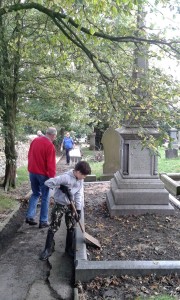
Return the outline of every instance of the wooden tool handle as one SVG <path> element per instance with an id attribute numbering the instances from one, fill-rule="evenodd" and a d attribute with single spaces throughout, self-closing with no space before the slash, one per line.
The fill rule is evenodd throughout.
<path id="1" fill-rule="evenodd" d="M 75 212 L 76 217 L 78 217 L 77 211 L 73 202 L 74 201 L 71 201 L 71 205 L 73 209 L 74 214 Z M 82 232 L 84 233 L 85 232 L 84 228 L 83 228 L 81 223 L 80 222 L 79 220 L 78 222 Z"/>

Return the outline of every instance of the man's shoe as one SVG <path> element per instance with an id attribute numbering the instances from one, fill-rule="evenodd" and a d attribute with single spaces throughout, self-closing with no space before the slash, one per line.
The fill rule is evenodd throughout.
<path id="1" fill-rule="evenodd" d="M 35 220 L 32 218 L 26 218 L 26 223 L 30 225 L 37 225 L 37 221 L 36 223 Z"/>
<path id="2" fill-rule="evenodd" d="M 39 228 L 44 228 L 49 227 L 49 223 L 47 222 L 40 222 L 39 224 Z"/>

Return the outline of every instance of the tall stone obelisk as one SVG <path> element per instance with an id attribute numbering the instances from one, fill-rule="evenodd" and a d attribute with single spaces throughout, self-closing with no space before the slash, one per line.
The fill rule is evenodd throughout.
<path id="1" fill-rule="evenodd" d="M 141 109 L 141 100 L 147 97 L 145 90 L 142 83 L 146 75 L 148 64 L 146 52 L 146 47 L 140 46 L 134 50 L 134 65 L 133 78 L 136 82 L 136 88 L 134 91 L 135 104 L 131 107 L 132 111 L 130 118 L 124 122 L 124 125 L 118 131 L 121 137 L 120 155 L 121 157 L 121 169 L 115 173 L 113 178 L 111 181 L 111 187 L 107 194 L 107 203 L 109 210 L 111 216 L 128 215 L 137 215 L 147 213 L 170 214 L 174 214 L 174 209 L 169 200 L 169 194 L 165 188 L 158 175 L 158 160 L 156 155 L 151 153 L 150 149 L 142 147 L 142 139 L 139 134 L 139 124 L 143 125 L 143 131 L 146 136 L 158 137 L 158 130 L 156 125 L 148 122 L 145 109 Z M 139 11 L 137 22 L 138 28 L 143 28 L 145 19 L 143 11 Z"/>

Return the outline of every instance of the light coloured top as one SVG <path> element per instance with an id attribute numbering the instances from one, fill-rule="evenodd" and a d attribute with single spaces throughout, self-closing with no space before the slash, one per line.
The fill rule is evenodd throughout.
<path id="1" fill-rule="evenodd" d="M 45 180 L 45 185 L 52 189 L 56 189 L 54 191 L 54 201 L 62 205 L 68 205 L 71 203 L 70 202 L 67 197 L 59 188 L 61 184 L 67 186 L 70 190 L 73 197 L 73 200 L 75 204 L 77 210 L 81 210 L 82 204 L 83 198 L 82 200 L 83 188 L 83 178 L 82 180 L 78 180 L 75 176 L 73 171 L 75 171 L 72 169 L 54 178 L 51 178 L 46 181 Z"/>

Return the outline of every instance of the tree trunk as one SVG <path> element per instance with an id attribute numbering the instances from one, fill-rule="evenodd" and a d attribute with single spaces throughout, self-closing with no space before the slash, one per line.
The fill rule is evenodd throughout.
<path id="1" fill-rule="evenodd" d="M 0 47 L 1 63 L 0 67 L 3 79 L 0 83 L 2 99 L 3 117 L 2 116 L 3 126 L 3 131 L 5 142 L 5 152 L 6 160 L 5 177 L 3 185 L 6 192 L 12 187 L 15 188 L 16 184 L 16 161 L 17 157 L 15 147 L 15 132 L 17 101 L 17 87 L 19 79 L 19 69 L 20 57 L 19 53 L 20 45 L 20 25 L 18 21 L 18 13 L 16 16 L 16 26 L 13 33 L 13 38 L 17 39 L 16 43 L 16 47 L 12 55 L 8 55 L 7 43 L 4 37 L 5 29 L 3 22 L 2 17 L 0 17 L 0 34 L 1 42 Z"/>
<path id="2" fill-rule="evenodd" d="M 7 108 L 3 119 L 5 142 L 5 152 L 6 160 L 5 177 L 3 185 L 6 192 L 7 191 L 8 191 L 10 187 L 11 187 L 15 188 L 16 184 L 15 179 L 16 181 L 16 161 L 17 157 L 15 147 L 15 125 L 16 113 L 14 110 L 12 97 L 9 99 L 6 98 Z"/>

